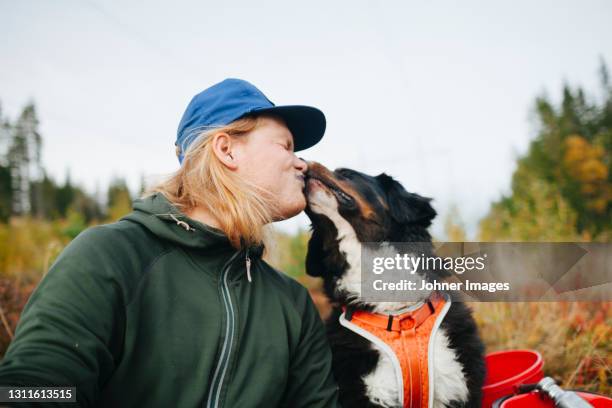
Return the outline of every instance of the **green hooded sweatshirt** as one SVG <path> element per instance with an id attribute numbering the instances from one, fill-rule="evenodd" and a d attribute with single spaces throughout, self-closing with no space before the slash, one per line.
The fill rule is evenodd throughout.
<path id="1" fill-rule="evenodd" d="M 76 386 L 77 401 L 84 407 L 337 407 L 337 388 L 331 372 L 331 353 L 321 320 L 306 288 L 274 269 L 261 259 L 261 247 L 236 251 L 223 233 L 184 216 L 159 193 L 134 203 L 134 211 L 116 223 L 90 228 L 78 236 L 62 253 L 42 280 L 25 307 L 13 341 L 0 365 L 0 385 L 41 386 L 61 385 Z"/>

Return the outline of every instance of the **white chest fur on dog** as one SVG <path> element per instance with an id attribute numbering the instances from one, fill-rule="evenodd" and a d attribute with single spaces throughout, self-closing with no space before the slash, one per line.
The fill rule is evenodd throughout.
<path id="1" fill-rule="evenodd" d="M 310 200 L 310 205 L 313 212 L 324 215 L 332 221 L 338 232 L 339 249 L 345 255 L 349 268 L 344 275 L 337 283 L 338 288 L 351 294 L 350 298 L 353 302 L 359 300 L 361 293 L 361 245 L 351 224 L 340 215 L 336 199 L 328 191 L 318 190 Z M 449 346 L 448 337 L 442 328 L 433 333 L 431 353 L 433 357 L 430 361 L 430 370 L 433 370 L 433 396 L 430 400 L 430 407 L 442 408 L 451 401 L 468 401 L 468 390 L 465 375 L 455 353 Z M 379 352 L 380 357 L 374 370 L 365 376 L 363 380 L 366 387 L 366 394 L 371 401 L 385 407 L 400 407 L 401 387 L 398 383 L 401 379 L 401 371 L 398 379 L 398 363 L 388 356 L 389 350 L 383 350 L 384 346 L 373 342 L 372 347 Z M 409 307 L 414 303 L 386 302 L 380 302 L 375 305 L 375 311 L 379 313 L 392 312 Z"/>
<path id="2" fill-rule="evenodd" d="M 433 364 L 434 386 L 433 401 L 429 404 L 434 408 L 444 408 L 451 400 L 466 401 L 468 397 L 468 390 L 464 374 L 455 354 L 448 346 L 448 338 L 442 329 L 435 333 L 433 351 Z M 370 400 L 384 407 L 400 407 L 400 397 L 399 387 L 397 383 L 396 370 L 393 363 L 386 353 L 380 347 L 373 343 L 372 347 L 379 352 L 380 358 L 375 369 L 363 379 Z"/>

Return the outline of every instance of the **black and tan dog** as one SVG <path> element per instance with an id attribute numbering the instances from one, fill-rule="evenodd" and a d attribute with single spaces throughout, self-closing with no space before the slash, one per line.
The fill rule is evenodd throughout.
<path id="1" fill-rule="evenodd" d="M 350 313 L 362 312 L 377 316 L 396 316 L 428 306 L 433 313 L 434 308 L 427 298 L 420 302 L 393 302 L 367 303 L 360 299 L 361 270 L 360 245 L 364 242 L 431 242 L 431 237 L 427 230 L 436 214 L 427 199 L 407 191 L 396 181 L 384 174 L 374 177 L 349 169 L 338 169 L 332 172 L 318 163 L 310 163 L 305 192 L 308 200 L 307 214 L 312 221 L 313 233 L 308 245 L 306 268 L 309 275 L 323 278 L 325 291 L 335 307 L 326 325 L 333 353 L 334 374 L 339 385 L 341 402 L 344 407 L 480 407 L 481 389 L 484 378 L 483 346 L 470 311 L 463 303 L 447 300 L 442 317 L 429 336 L 428 375 L 414 377 L 410 367 L 400 367 L 390 350 L 378 337 L 365 333 L 349 321 L 343 310 L 350 305 Z M 416 382 L 422 394 L 408 388 Z M 393 325 L 389 319 L 389 331 Z M 407 350 L 408 355 L 416 350 Z"/>

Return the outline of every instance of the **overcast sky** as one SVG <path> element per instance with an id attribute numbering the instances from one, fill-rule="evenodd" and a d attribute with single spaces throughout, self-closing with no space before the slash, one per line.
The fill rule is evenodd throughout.
<path id="1" fill-rule="evenodd" d="M 141 174 L 151 181 L 178 168 L 173 145 L 178 122 L 191 96 L 227 77 L 243 78 L 257 85 L 275 104 L 309 104 L 321 108 L 327 116 L 328 128 L 323 141 L 300 155 L 332 167 L 351 167 L 374 175 L 384 171 L 399 179 L 408 190 L 432 197 L 439 216 L 433 232 L 441 238 L 444 216 L 454 203 L 472 236 L 492 201 L 508 190 L 516 157 L 523 152 L 536 131 L 530 113 L 535 97 L 545 92 L 557 102 L 563 81 L 597 91 L 600 56 L 612 64 L 612 2 L 604 0 L 556 1 L 309 1 L 227 2 L 60 0 L 0 0 L 0 100 L 4 116 L 14 119 L 28 101 L 36 102 L 44 142 L 43 163 L 51 175 L 62 181 L 69 168 L 72 179 L 90 191 L 104 189 L 113 176 L 124 176 L 133 190 L 139 186 Z M 309 224 L 303 214 L 280 225 L 288 231 Z"/>

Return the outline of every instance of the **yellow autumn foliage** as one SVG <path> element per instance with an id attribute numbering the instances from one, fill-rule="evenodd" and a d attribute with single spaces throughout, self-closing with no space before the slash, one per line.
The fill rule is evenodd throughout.
<path id="1" fill-rule="evenodd" d="M 479 241 L 485 242 L 504 241 L 539 241 L 544 242 L 567 241 L 577 241 L 588 240 L 588 237 L 576 232 L 576 213 L 562 196 L 560 192 L 548 183 L 534 178 L 522 187 L 529 198 L 518 198 L 514 200 L 512 209 L 499 205 L 492 207 L 489 213 L 480 223 Z"/>
<path id="2" fill-rule="evenodd" d="M 584 197 L 586 207 L 591 210 L 600 214 L 605 212 L 611 197 L 610 185 L 608 182 L 608 166 L 604 163 L 605 153 L 603 147 L 589 143 L 585 138 L 579 135 L 572 135 L 567 137 L 565 144 L 565 153 L 563 157 L 563 166 L 574 181 L 580 185 L 580 192 Z"/>

